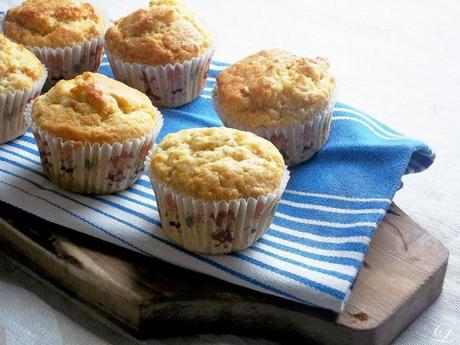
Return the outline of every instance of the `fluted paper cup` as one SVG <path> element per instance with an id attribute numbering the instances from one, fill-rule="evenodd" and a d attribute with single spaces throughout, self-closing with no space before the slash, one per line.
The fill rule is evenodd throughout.
<path id="1" fill-rule="evenodd" d="M 10 91 L 0 95 L 0 144 L 7 142 L 16 138 L 25 133 L 28 128 L 28 125 L 24 114 L 26 105 L 32 100 L 39 95 L 47 78 L 46 68 L 43 74 L 37 82 L 27 89 L 22 90 Z"/>
<path id="2" fill-rule="evenodd" d="M 96 7 L 97 12 L 104 18 L 106 24 L 103 32 L 98 36 L 92 39 L 80 42 L 71 46 L 54 48 L 50 47 L 26 46 L 26 48 L 33 52 L 42 63 L 47 67 L 48 73 L 48 78 L 45 85 L 46 90 L 53 86 L 59 79 L 71 79 L 86 71 L 96 72 L 99 68 L 102 58 L 104 50 L 104 38 L 105 32 L 109 26 L 110 20 L 104 11 Z M 4 15 L 0 17 L 0 26 L 3 28 Z"/>
<path id="3" fill-rule="evenodd" d="M 86 71 L 94 72 L 98 70 L 102 59 L 104 48 L 104 40 L 102 35 L 97 37 L 74 45 L 74 46 L 62 48 L 38 47 L 26 47 L 30 50 L 47 66 L 49 75 L 47 83 L 48 88 L 52 86 L 61 79 L 71 79 Z"/>
<path id="4" fill-rule="evenodd" d="M 126 189 L 135 183 L 143 173 L 145 166 L 145 159 L 162 127 L 163 120 L 161 114 L 156 128 L 145 136 L 131 139 L 118 143 L 111 144 L 103 143 L 104 144 L 65 140 L 42 129 L 31 121 L 34 136 L 36 140 L 44 174 L 54 183 L 63 189 L 77 193 L 90 194 L 106 194 L 115 193 Z M 31 107 L 29 106 L 27 119 L 31 119 Z"/>
<path id="5" fill-rule="evenodd" d="M 180 63 L 154 66 L 135 63 L 128 63 L 110 53 L 109 49 L 106 47 L 108 58 L 114 75 L 116 79 L 146 94 L 151 100 L 154 105 L 160 107 L 176 107 L 190 102 L 199 97 L 205 86 L 212 57 L 215 49 L 211 49 L 199 56 Z"/>
<path id="6" fill-rule="evenodd" d="M 162 228 L 166 235 L 173 241 L 184 248 L 191 251 L 204 254 L 223 254 L 246 249 L 255 243 L 267 230 L 271 224 L 279 201 L 289 179 L 289 173 L 286 168 L 281 185 L 269 195 L 252 198 L 242 198 L 229 201 L 208 201 L 182 194 L 161 181 L 150 169 L 150 161 L 148 157 L 146 165 L 156 197 L 156 201 L 160 215 Z"/>
<path id="7" fill-rule="evenodd" d="M 252 128 L 231 119 L 224 114 L 220 106 L 220 101 L 216 84 L 213 93 L 213 102 L 215 110 L 225 126 L 233 128 L 252 132 L 272 142 L 279 150 L 288 166 L 294 166 L 308 160 L 326 144 L 329 136 L 331 121 L 336 99 L 335 95 L 325 109 L 324 109 L 311 118 L 301 122 L 292 126 L 280 126 L 268 128 Z"/>

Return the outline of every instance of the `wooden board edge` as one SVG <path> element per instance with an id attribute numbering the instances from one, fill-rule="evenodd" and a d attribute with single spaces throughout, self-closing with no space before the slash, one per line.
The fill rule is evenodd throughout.
<path id="1" fill-rule="evenodd" d="M 379 336 L 374 328 L 353 327 L 353 324 L 335 324 L 329 319 L 324 319 L 317 312 L 308 315 L 304 312 L 289 309 L 285 310 L 278 305 L 270 305 L 258 303 L 251 301 L 238 303 L 221 301 L 211 301 L 215 313 L 227 313 L 227 321 L 235 317 L 245 317 L 248 321 L 245 327 L 251 329 L 251 315 L 244 313 L 249 309 L 256 310 L 261 317 L 269 318 L 275 331 L 281 325 L 286 325 L 298 335 L 297 339 L 315 339 L 315 329 L 321 330 L 338 328 L 342 329 L 343 336 L 339 342 L 331 338 L 323 340 L 329 344 L 339 344 L 346 339 L 346 343 L 363 344 L 387 344 L 397 335 L 387 331 L 384 337 Z M 31 264 L 39 273 L 60 286 L 73 297 L 84 299 L 87 304 L 101 312 L 105 316 L 116 323 L 124 327 L 128 326 L 128 331 L 138 337 L 147 338 L 152 334 L 144 330 L 154 326 L 159 327 L 158 319 L 151 316 L 156 313 L 174 312 L 181 313 L 185 320 L 189 320 L 189 329 L 193 324 L 193 319 L 197 319 L 197 311 L 209 313 L 209 309 L 202 309 L 210 303 L 207 299 L 190 301 L 167 301 L 153 305 L 140 305 L 138 324 L 127 325 L 127 321 L 113 315 L 108 315 L 101 307 L 87 300 L 76 292 L 69 289 L 63 281 L 58 281 L 47 272 L 40 268 L 39 263 L 32 260 Z M 415 302 L 416 298 L 413 296 L 408 302 L 411 312 L 406 314 L 405 318 L 397 317 L 386 320 L 381 327 L 389 329 L 396 324 L 400 332 L 417 317 L 419 313 L 434 301 L 441 291 L 447 263 L 445 261 L 427 280 L 419 293 L 422 298 L 429 303 L 418 308 Z M 24 258 L 26 254 L 30 254 L 28 249 L 38 252 L 37 256 L 41 256 L 47 260 L 54 259 L 49 253 L 12 226 L 0 218 L 0 231 L 2 227 L 8 231 L 2 231 L 0 236 L 8 233 L 7 243 Z M 56 268 L 63 270 L 65 276 L 66 270 L 78 269 L 74 263 L 70 263 Z M 433 279 L 438 279 L 439 284 L 430 289 L 427 282 Z M 228 324 L 221 323 L 221 329 L 228 329 Z M 23 244 L 20 246 L 14 245 L 19 241 Z M 272 319 L 274 314 L 281 317 Z M 440 244 L 444 249 L 447 256 L 448 254 L 444 246 Z M 306 322 L 310 327 L 305 328 Z M 73 274 L 76 272 L 68 271 Z"/>
<path id="2" fill-rule="evenodd" d="M 79 286 L 84 286 L 89 283 L 81 276 L 78 265 L 70 258 L 70 262 L 63 260 L 59 261 L 49 252 L 16 229 L 0 217 L 0 243 L 7 245 L 4 249 L 10 257 L 22 263 L 26 263 L 28 267 L 36 271 L 39 275 L 55 284 L 64 290 L 70 296 L 79 299 L 92 308 L 96 309 L 110 320 L 123 327 L 133 334 L 138 334 L 140 331 L 138 327 L 140 323 L 140 310 L 133 310 L 132 314 L 122 318 L 116 314 L 107 314 L 101 306 L 85 298 L 85 290 L 89 288 L 93 291 L 98 291 L 100 287 L 94 282 L 89 282 L 90 286 L 79 290 Z M 65 282 L 72 277 L 72 287 Z M 122 294 L 119 294 L 120 298 L 120 303 L 124 303 Z M 130 320 L 138 320 L 135 324 Z"/>

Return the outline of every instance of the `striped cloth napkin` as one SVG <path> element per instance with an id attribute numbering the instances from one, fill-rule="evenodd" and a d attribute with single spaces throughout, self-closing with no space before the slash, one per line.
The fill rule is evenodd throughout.
<path id="1" fill-rule="evenodd" d="M 434 154 L 425 144 L 402 135 L 360 111 L 338 102 L 334 114 L 330 138 L 326 146 L 310 161 L 291 169 L 291 179 L 280 203 L 272 226 L 256 245 L 242 252 L 220 256 L 204 256 L 191 253 L 170 242 L 160 228 L 159 214 L 149 179 L 145 174 L 135 186 L 117 195 L 91 196 L 78 195 L 60 190 L 47 180 L 42 172 L 39 156 L 33 136 L 30 132 L 12 142 L 0 146 L 0 200 L 50 221 L 146 255 L 150 255 L 179 266 L 213 276 L 229 282 L 298 302 L 322 307 L 338 312 L 342 310 L 361 266 L 370 241 L 377 226 L 382 220 L 394 194 L 400 188 L 402 175 L 422 171 L 434 161 Z M 217 75 L 226 64 L 213 62 L 206 88 L 200 99 L 178 109 L 164 109 L 165 125 L 159 137 L 184 128 L 222 125 L 212 108 L 211 93 Z M 113 76 L 105 58 L 101 68 L 102 73 Z"/>

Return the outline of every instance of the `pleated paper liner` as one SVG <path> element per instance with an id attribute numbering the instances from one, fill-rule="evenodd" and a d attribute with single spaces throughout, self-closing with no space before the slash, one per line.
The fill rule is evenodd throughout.
<path id="1" fill-rule="evenodd" d="M 115 79 L 116 79 L 146 94 L 151 100 L 154 105 L 160 107 L 176 107 L 190 102 L 199 97 L 205 86 L 212 57 L 215 49 L 211 49 L 199 56 L 181 63 L 153 66 L 135 63 L 127 63 L 113 54 L 106 48 L 108 57 Z"/>
<path id="2" fill-rule="evenodd" d="M 32 100 L 39 95 L 47 78 L 46 67 L 44 73 L 37 82 L 27 89 L 22 90 L 10 91 L 0 95 L 0 144 L 10 141 L 24 134 L 29 127 L 25 118 L 25 109 L 27 104 Z"/>
<path id="3" fill-rule="evenodd" d="M 162 229 L 170 239 L 179 245 L 191 251 L 206 254 L 223 254 L 246 249 L 255 243 L 267 230 L 271 224 L 279 201 L 286 187 L 289 177 L 289 172 L 286 168 L 279 187 L 269 194 L 264 196 L 237 199 L 229 201 L 209 201 L 194 197 L 185 195 L 162 182 L 150 169 L 150 158 L 148 158 L 146 165 L 154 190 L 161 220 Z"/>
<path id="4" fill-rule="evenodd" d="M 235 121 L 224 115 L 223 111 L 221 110 L 219 98 L 216 85 L 213 91 L 213 102 L 215 110 L 225 126 L 238 129 L 252 132 L 272 142 L 279 150 L 282 154 L 285 161 L 288 166 L 294 166 L 308 160 L 325 145 L 328 139 L 334 106 L 336 97 L 334 96 L 326 108 L 321 111 L 311 118 L 303 121 L 291 126 L 280 126 L 268 128 L 258 127 L 260 128 L 252 128 Z"/>
<path id="5" fill-rule="evenodd" d="M 135 138 L 113 144 L 103 143 L 78 142 L 70 140 L 65 140 L 42 129 L 30 120 L 32 107 L 29 105 L 27 118 L 31 121 L 32 128 L 37 144 L 44 174 L 54 183 L 63 189 L 77 193 L 92 194 L 106 194 L 115 193 L 127 189 L 139 179 L 145 169 L 145 159 L 161 129 L 163 123 L 163 119 L 160 114 L 157 125 L 153 131 L 142 137 Z"/>
<path id="6" fill-rule="evenodd" d="M 50 47 L 26 46 L 26 48 L 33 52 L 47 68 L 48 72 L 48 78 L 44 86 L 44 90 L 48 90 L 53 86 L 61 79 L 71 79 L 86 71 L 97 72 L 101 63 L 104 51 L 104 35 L 110 24 L 110 20 L 105 11 L 99 8 L 95 7 L 97 11 L 103 18 L 106 24 L 102 33 L 98 36 L 75 44 L 71 46 L 54 48 Z M 5 14 L 0 14 L 0 23 L 1 31 L 3 32 L 3 25 Z"/>

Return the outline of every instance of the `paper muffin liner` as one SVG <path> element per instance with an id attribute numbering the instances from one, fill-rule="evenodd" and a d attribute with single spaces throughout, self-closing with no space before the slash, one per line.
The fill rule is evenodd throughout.
<path id="1" fill-rule="evenodd" d="M 102 59 L 104 48 L 104 39 L 102 35 L 97 37 L 77 44 L 70 47 L 60 48 L 41 47 L 33 46 L 35 47 L 26 46 L 48 67 L 49 78 L 47 82 L 47 87 L 52 87 L 59 79 L 71 79 L 86 71 L 96 72 L 99 68 Z"/>
<path id="2" fill-rule="evenodd" d="M 223 111 L 221 110 L 219 98 L 216 85 L 213 91 L 213 103 L 216 111 L 225 126 L 233 128 L 252 132 L 272 142 L 279 150 L 288 166 L 294 166 L 308 160 L 325 145 L 329 136 L 331 121 L 336 99 L 335 94 L 327 106 L 312 118 L 304 121 L 292 126 L 280 126 L 269 128 L 254 128 L 248 127 L 241 123 L 235 121 L 224 115 Z"/>
<path id="3" fill-rule="evenodd" d="M 150 169 L 150 157 L 146 164 L 155 194 L 163 230 L 170 239 L 187 250 L 204 254 L 223 254 L 246 249 L 255 243 L 267 230 L 271 224 L 278 204 L 289 179 L 289 172 L 286 168 L 279 187 L 267 196 L 260 196 L 256 198 L 242 198 L 229 201 L 209 201 L 185 195 L 179 192 L 160 180 Z"/>
<path id="4" fill-rule="evenodd" d="M 154 66 L 135 63 L 128 63 L 110 53 L 109 49 L 106 47 L 107 55 L 114 75 L 116 79 L 146 94 L 151 100 L 154 105 L 160 107 L 176 107 L 190 102 L 199 97 L 205 86 L 212 57 L 214 53 L 214 49 L 210 49 L 201 55 L 180 63 Z"/>
<path id="5" fill-rule="evenodd" d="M 10 141 L 24 134 L 29 127 L 25 118 L 24 113 L 26 106 L 29 102 L 39 95 L 47 78 L 47 72 L 45 67 L 43 74 L 37 82 L 27 89 L 22 90 L 10 91 L 0 95 L 0 144 Z"/>
<path id="6" fill-rule="evenodd" d="M 40 156 L 44 174 L 54 183 L 63 189 L 81 194 L 106 194 L 115 193 L 126 189 L 135 183 L 143 173 L 145 166 L 145 159 L 161 129 L 163 122 L 161 114 L 154 130 L 142 137 L 135 138 L 119 143 L 110 144 L 106 143 L 103 144 L 65 140 L 42 129 L 31 120 L 31 108 L 30 104 L 27 109 L 27 118 L 31 123 Z"/>
<path id="7" fill-rule="evenodd" d="M 106 24 L 102 34 L 90 40 L 83 41 L 71 46 L 54 48 L 50 47 L 26 46 L 26 48 L 32 51 L 43 64 L 47 67 L 48 73 L 48 78 L 45 85 L 46 90 L 52 87 L 55 83 L 61 79 L 71 79 L 86 71 L 96 72 L 98 70 L 102 60 L 104 49 L 104 38 L 105 32 L 109 26 L 110 20 L 105 11 L 95 6 L 96 10 L 104 19 Z M 5 15 L 0 18 L 0 22 L 3 32 L 3 23 Z"/>

